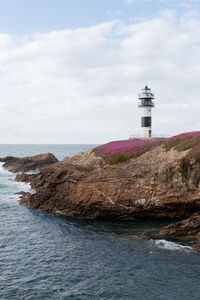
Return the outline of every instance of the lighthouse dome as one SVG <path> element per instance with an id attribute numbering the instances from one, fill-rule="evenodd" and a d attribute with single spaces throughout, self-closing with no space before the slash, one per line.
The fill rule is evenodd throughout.
<path id="1" fill-rule="evenodd" d="M 145 88 L 143 88 L 141 92 L 138 94 L 138 98 L 141 99 L 147 99 L 151 100 L 154 99 L 154 94 L 152 93 L 150 88 L 146 85 Z"/>

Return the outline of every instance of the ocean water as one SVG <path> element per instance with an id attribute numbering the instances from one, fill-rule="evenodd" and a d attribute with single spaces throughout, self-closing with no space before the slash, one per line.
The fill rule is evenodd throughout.
<path id="1" fill-rule="evenodd" d="M 40 145 L 35 144 L 35 145 L 28 144 L 22 145 L 24 144 L 14 144 L 10 145 L 8 144 L 2 145 L 0 143 L 0 157 L 10 156 L 23 157 L 35 155 L 37 154 L 50 152 L 54 154 L 57 158 L 58 160 L 62 160 L 65 156 L 70 156 L 70 157 L 80 152 L 84 152 L 88 150 L 89 149 L 96 147 L 98 145 L 90 144 L 66 144 L 64 145 L 60 144 L 54 145 L 50 145 L 46 144 Z"/>
<path id="2" fill-rule="evenodd" d="M 190 243 L 182 240 L 166 240 L 159 236 L 159 229 L 166 223 L 157 221 L 103 222 L 75 220 L 36 210 L 29 209 L 18 204 L 18 197 L 15 193 L 21 191 L 29 191 L 31 187 L 27 184 L 14 182 L 14 175 L 3 169 L 1 163 L 0 168 L 0 300 L 30 300 L 99 299 L 168 300 L 178 299 L 185 300 L 200 299 L 200 254 L 192 249 Z M 52 152 L 60 159 L 88 149 L 91 145 L 0 145 L 0 156 L 10 155 L 25 156 L 45 152 Z"/>

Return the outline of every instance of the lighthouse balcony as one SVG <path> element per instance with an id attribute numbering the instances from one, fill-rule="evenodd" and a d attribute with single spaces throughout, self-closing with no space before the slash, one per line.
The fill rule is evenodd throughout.
<path id="1" fill-rule="evenodd" d="M 138 107 L 146 107 L 144 106 L 149 107 L 154 107 L 154 103 L 149 99 L 148 100 L 146 99 L 140 99 L 138 103 Z"/>
<path id="2" fill-rule="evenodd" d="M 154 94 L 150 92 L 143 92 L 138 94 L 138 98 L 142 99 L 151 98 L 149 99 L 154 99 Z"/>

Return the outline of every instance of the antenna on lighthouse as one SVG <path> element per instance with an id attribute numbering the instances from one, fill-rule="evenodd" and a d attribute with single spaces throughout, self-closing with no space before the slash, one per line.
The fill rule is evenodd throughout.
<path id="1" fill-rule="evenodd" d="M 141 93 L 138 94 L 139 102 L 138 106 L 141 108 L 141 113 L 142 111 L 141 117 L 142 138 L 148 138 L 152 137 L 152 114 L 151 110 L 153 106 L 154 108 L 154 103 L 152 100 L 154 99 L 154 95 L 151 91 L 151 90 L 146 83 L 145 89 L 144 87 L 141 92 Z"/>

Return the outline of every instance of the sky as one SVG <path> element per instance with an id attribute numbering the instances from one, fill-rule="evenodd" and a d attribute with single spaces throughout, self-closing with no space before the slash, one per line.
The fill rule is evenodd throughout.
<path id="1" fill-rule="evenodd" d="M 147 82 L 155 94 L 155 108 L 153 108 L 153 135 L 173 135 L 184 132 L 200 130 L 200 1 L 196 0 L 53 0 L 0 0 L 0 143 L 32 144 L 37 143 L 56 144 L 91 143 L 100 144 L 114 140 L 127 139 L 131 135 L 140 134 L 140 112 L 137 95 Z"/>

